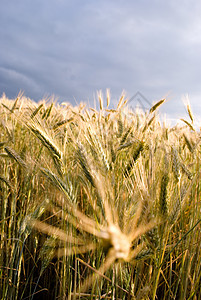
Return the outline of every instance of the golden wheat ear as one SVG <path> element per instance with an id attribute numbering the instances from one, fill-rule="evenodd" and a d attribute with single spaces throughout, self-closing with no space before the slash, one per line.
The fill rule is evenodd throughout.
<path id="1" fill-rule="evenodd" d="M 155 104 L 151 107 L 150 112 L 151 113 L 153 113 L 158 107 L 164 103 L 166 99 L 161 99 L 163 100 L 160 100 Z"/>

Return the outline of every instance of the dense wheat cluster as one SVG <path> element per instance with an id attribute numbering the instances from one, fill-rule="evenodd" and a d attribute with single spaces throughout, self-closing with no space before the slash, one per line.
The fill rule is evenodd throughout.
<path id="1" fill-rule="evenodd" d="M 4 95 L 0 100 L 0 267 L 0 299 L 182 299 L 201 299 L 201 237 L 200 233 L 201 215 L 200 178 L 201 132 L 194 129 L 194 119 L 189 105 L 187 105 L 187 119 L 183 121 L 183 125 L 169 127 L 159 121 L 157 109 L 165 100 L 158 101 L 148 112 L 129 110 L 123 95 L 115 109 L 109 109 L 110 98 L 107 94 L 105 107 L 103 97 L 99 94 L 99 109 L 87 108 L 84 104 L 74 107 L 66 103 L 58 104 L 53 101 L 36 103 L 22 96 L 10 101 Z"/>

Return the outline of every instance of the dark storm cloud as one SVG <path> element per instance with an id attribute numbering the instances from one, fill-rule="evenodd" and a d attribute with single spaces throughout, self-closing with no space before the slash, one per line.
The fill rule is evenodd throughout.
<path id="1" fill-rule="evenodd" d="M 54 94 L 62 101 L 70 101 L 75 104 L 74 97 L 79 104 L 79 101 L 88 101 L 93 103 L 93 95 L 100 89 L 110 88 L 115 100 L 124 89 L 130 97 L 138 91 L 142 92 L 151 102 L 167 95 L 169 100 L 163 108 L 170 113 L 175 114 L 180 112 L 183 106 L 181 99 L 183 94 L 189 93 L 192 106 L 200 109 L 198 100 L 201 93 L 201 86 L 199 80 L 201 74 L 200 61 L 201 31 L 200 11 L 201 7 L 198 1 L 151 1 L 146 0 L 138 1 L 107 1 L 77 0 L 73 1 L 51 0 L 27 0 L 9 1 L 3 0 L 1 4 L 0 17 L 0 93 L 5 92 L 8 97 L 15 97 L 20 90 L 24 90 L 26 96 L 37 100 L 45 96 Z"/>

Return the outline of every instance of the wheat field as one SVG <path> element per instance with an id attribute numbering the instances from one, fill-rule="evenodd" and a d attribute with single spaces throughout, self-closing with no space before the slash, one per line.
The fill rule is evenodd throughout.
<path id="1" fill-rule="evenodd" d="M 137 299 L 201 299 L 201 195 L 200 179 L 201 133 L 194 125 L 195 120 L 189 104 L 186 106 L 187 114 L 181 125 L 169 126 L 160 120 L 158 109 L 165 100 L 161 100 L 154 104 L 149 111 L 133 110 L 128 107 L 125 99 L 122 95 L 116 108 L 110 109 L 110 97 L 108 93 L 105 100 L 99 92 L 98 101 L 98 108 L 90 108 L 83 103 L 75 107 L 67 103 L 60 104 L 55 101 L 42 101 L 37 103 L 21 95 L 12 101 L 3 95 L 0 101 L 0 268 L 0 299 Z"/>

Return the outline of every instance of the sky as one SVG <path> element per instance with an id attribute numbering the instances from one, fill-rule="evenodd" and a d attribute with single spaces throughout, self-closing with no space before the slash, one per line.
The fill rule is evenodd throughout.
<path id="1" fill-rule="evenodd" d="M 106 89 L 110 88 L 111 98 L 111 105 L 115 106 L 123 91 L 133 107 L 138 100 L 138 96 L 143 95 L 150 104 L 164 98 L 168 99 L 161 110 L 172 118 L 187 116 L 183 100 L 189 97 L 192 109 L 195 115 L 199 117 L 201 110 L 201 1 L 191 0 L 171 0 L 167 1 L 159 0 L 36 0 L 0 0 L 0 97 L 4 92 L 8 98 L 15 98 L 22 90 L 24 95 L 36 101 L 53 96 L 60 102 L 69 102 L 76 105 L 83 101 L 93 106 L 99 90 L 105 95 Z M 132 98 L 137 93 L 137 97 Z"/>

